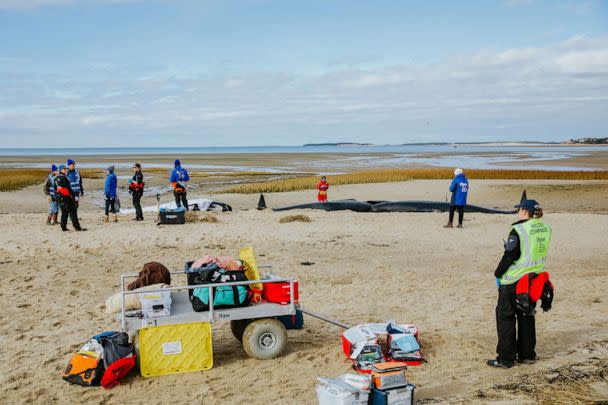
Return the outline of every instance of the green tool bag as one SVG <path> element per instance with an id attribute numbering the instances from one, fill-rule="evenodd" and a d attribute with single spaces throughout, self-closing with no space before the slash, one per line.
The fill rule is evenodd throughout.
<path id="1" fill-rule="evenodd" d="M 249 303 L 249 289 L 245 286 L 221 286 L 213 288 L 213 303 L 214 309 L 218 309 L 247 306 Z M 204 287 L 194 289 L 191 300 L 194 311 L 200 312 L 209 310 L 209 288 Z M 247 279 L 243 272 L 239 271 L 227 271 L 222 269 L 215 272 L 208 283 L 213 284 L 226 282 L 247 281 Z"/>

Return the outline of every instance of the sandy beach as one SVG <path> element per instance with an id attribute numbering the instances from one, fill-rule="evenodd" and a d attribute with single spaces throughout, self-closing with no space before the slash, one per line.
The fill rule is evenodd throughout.
<path id="1" fill-rule="evenodd" d="M 119 387 L 109 390 L 72 386 L 59 378 L 72 352 L 92 334 L 119 328 L 114 318 L 104 313 L 104 300 L 119 287 L 119 274 L 138 271 L 145 262 L 158 261 L 173 269 L 182 268 L 184 261 L 210 253 L 235 255 L 242 246 L 252 245 L 263 263 L 273 263 L 275 273 L 299 278 L 302 306 L 351 324 L 391 319 L 418 324 L 428 363 L 408 369 L 420 403 L 535 403 L 531 392 L 519 389 L 532 381 L 542 381 L 551 370 L 576 369 L 591 376 L 583 381 L 606 396 L 607 383 L 597 377 L 597 370 L 606 369 L 608 337 L 606 294 L 608 259 L 604 236 L 608 233 L 608 182 L 473 181 L 470 203 L 507 209 L 519 200 L 522 188 L 545 205 L 545 218 L 554 233 L 548 268 L 557 287 L 552 311 L 537 316 L 538 351 L 541 361 L 534 365 L 519 365 L 509 370 L 489 370 L 484 361 L 494 356 L 496 341 L 494 311 L 497 296 L 493 273 L 502 252 L 502 243 L 515 216 L 467 214 L 464 229 L 444 230 L 447 213 L 394 213 L 380 214 L 302 210 L 287 212 L 255 211 L 258 195 L 216 195 L 212 198 L 234 205 L 235 212 L 217 214 L 218 223 L 191 223 L 181 226 L 154 226 L 152 214 L 139 224 L 122 215 L 117 224 L 101 224 L 101 211 L 85 205 L 80 215 L 88 233 L 60 232 L 59 228 L 44 225 L 44 202 L 37 187 L 11 193 L 0 193 L 4 214 L 0 215 L 0 270 L 4 288 L 0 293 L 1 311 L 0 393 L 5 403 L 243 403 L 315 403 L 316 376 L 335 376 L 351 370 L 340 349 L 340 328 L 306 317 L 303 331 L 290 331 L 288 352 L 277 360 L 261 361 L 247 358 L 239 342 L 232 337 L 227 323 L 214 324 L 214 366 L 213 370 L 146 379 L 133 372 Z M 412 181 L 397 183 L 333 187 L 329 199 L 446 199 L 446 181 Z M 314 200 L 314 191 L 267 194 L 267 204 L 272 207 Z M 279 223 L 280 217 L 298 213 L 310 216 L 312 223 Z"/>
<path id="2" fill-rule="evenodd" d="M 0 405 L 242 405 L 437 404 L 496 405 L 608 405 L 608 0 L 504 0 L 480 2 L 306 1 L 0 0 L 0 137 Z M 384 361 L 408 363 L 404 382 L 399 367 Z M 357 385 L 358 371 L 375 376 Z M 369 402 L 361 392 L 369 380 Z M 257 276 L 250 248 L 261 271 Z"/>

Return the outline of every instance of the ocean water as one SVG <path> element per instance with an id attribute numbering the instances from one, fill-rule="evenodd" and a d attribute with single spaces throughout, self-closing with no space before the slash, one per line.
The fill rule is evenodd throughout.
<path id="1" fill-rule="evenodd" d="M 53 156 L 57 155 L 68 156 L 119 155 L 156 155 L 167 154 L 171 155 L 188 154 L 207 154 L 276 153 L 280 154 L 291 153 L 352 153 L 356 154 L 375 153 L 452 153 L 456 152 L 469 153 L 481 152 L 496 153 L 561 152 L 565 153 L 586 152 L 598 150 L 598 146 L 580 146 L 554 145 L 528 146 L 524 144 L 489 145 L 485 144 L 445 144 L 437 145 L 428 144 L 424 145 L 379 145 L 359 146 L 355 145 L 339 146 L 255 146 L 233 147 L 141 147 L 109 148 L 0 148 L 0 156 Z"/>
<path id="2" fill-rule="evenodd" d="M 356 169 L 375 167 L 408 167 L 420 165 L 427 165 L 441 167 L 461 167 L 475 169 L 491 169 L 601 170 L 597 168 L 558 165 L 548 166 L 538 164 L 534 162 L 557 160 L 572 157 L 582 157 L 596 151 L 608 151 L 608 147 L 548 145 L 533 146 L 520 144 L 488 145 L 455 144 L 449 145 L 355 146 L 277 146 L 255 147 L 182 147 L 160 148 L 46 148 L 0 149 L 0 157 L 10 157 L 10 161 L 0 163 L 0 167 L 48 167 L 47 163 L 34 162 L 28 159 L 41 156 L 57 156 L 61 160 L 67 157 L 79 157 L 79 168 L 103 168 L 112 163 L 119 168 L 127 169 L 132 166 L 127 163 L 114 163 L 109 158 L 107 163 L 87 162 L 87 157 L 120 156 L 130 155 L 139 156 L 169 155 L 178 157 L 188 154 L 206 155 L 239 154 L 292 154 L 293 163 L 286 167 L 263 167 L 252 165 L 227 164 L 223 165 L 209 164 L 187 164 L 188 168 L 219 172 L 242 171 L 251 171 L 273 173 L 283 173 L 307 171 L 330 174 L 344 173 Z M 172 168 L 172 162 L 160 162 L 154 163 L 147 163 L 145 167 Z M 299 159 L 297 154 L 313 154 L 313 158 Z M 328 160 L 326 154 L 346 154 Z M 23 161 L 19 161 L 16 157 L 23 157 Z"/>

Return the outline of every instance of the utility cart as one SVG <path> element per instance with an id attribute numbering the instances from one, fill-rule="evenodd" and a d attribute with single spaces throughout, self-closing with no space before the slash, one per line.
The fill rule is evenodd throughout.
<path id="1" fill-rule="evenodd" d="M 220 321 L 230 321 L 232 333 L 242 344 L 245 351 L 250 357 L 262 360 L 270 359 L 280 356 L 287 346 L 286 325 L 279 319 L 287 317 L 295 319 L 299 306 L 294 294 L 294 286 L 296 282 L 293 278 L 281 278 L 274 276 L 270 279 L 254 280 L 209 284 L 173 286 L 156 290 L 146 290 L 145 294 L 171 292 L 170 315 L 147 318 L 143 317 L 142 310 L 125 310 L 125 296 L 129 294 L 141 294 L 141 291 L 128 291 L 125 287 L 125 280 L 137 277 L 137 273 L 121 275 L 121 311 L 118 317 L 122 330 L 133 337 L 140 365 L 141 375 L 147 377 L 189 371 L 197 371 L 210 369 L 213 363 L 211 331 L 211 324 Z M 290 291 L 290 301 L 285 303 L 260 302 L 241 307 L 222 309 L 214 309 L 213 300 L 214 287 L 241 286 L 249 284 L 288 283 Z M 189 289 L 209 288 L 209 311 L 195 312 L 189 298 Z M 183 271 L 170 272 L 173 279 L 188 275 Z M 272 266 L 258 266 L 268 269 Z"/>

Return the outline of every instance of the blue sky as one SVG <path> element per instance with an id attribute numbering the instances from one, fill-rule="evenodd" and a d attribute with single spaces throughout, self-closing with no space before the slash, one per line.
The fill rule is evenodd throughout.
<path id="1" fill-rule="evenodd" d="M 409 2 L 405 1 L 281 1 L 259 0 L 225 1 L 49 0 L 0 0 L 0 138 L 4 147 L 170 146 L 295 145 L 312 142 L 353 141 L 380 143 L 435 141 L 535 140 L 553 141 L 585 136 L 608 136 L 608 0 L 526 0 Z"/>

